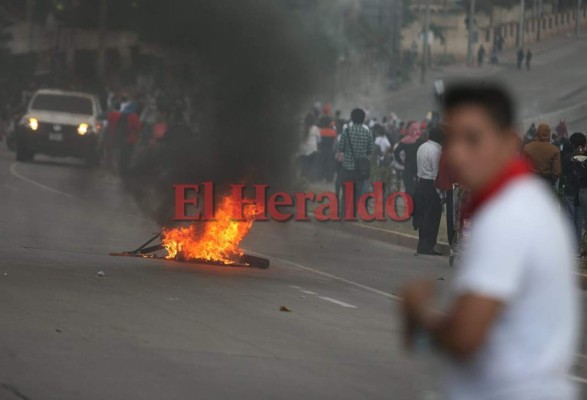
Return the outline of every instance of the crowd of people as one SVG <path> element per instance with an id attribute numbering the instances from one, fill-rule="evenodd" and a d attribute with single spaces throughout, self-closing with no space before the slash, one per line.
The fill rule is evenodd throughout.
<path id="1" fill-rule="evenodd" d="M 447 234 L 449 245 L 453 246 L 467 225 L 465 211 L 470 201 L 470 192 L 457 181 L 447 165 L 442 149 L 444 138 L 438 114 L 429 112 L 421 121 L 403 121 L 393 112 L 379 120 L 361 109 L 352 110 L 349 120 L 342 117 L 340 110 L 333 112 L 329 104 L 316 103 L 311 111 L 305 117 L 301 143 L 298 153 L 298 175 L 311 182 L 333 183 L 336 194 L 345 210 L 342 182 L 353 181 L 355 189 L 355 199 L 368 190 L 371 183 L 377 181 L 383 182 L 387 194 L 396 191 L 407 192 L 414 200 L 415 207 L 412 222 L 413 226 L 419 233 L 418 254 L 440 255 L 436 247 L 442 212 L 445 204 Z M 561 120 L 553 131 L 548 124 L 532 124 L 521 141 L 519 151 L 529 162 L 534 172 L 552 187 L 554 193 L 558 195 L 574 226 L 577 245 L 577 255 L 584 256 L 582 249 L 582 239 L 587 217 L 587 151 L 586 136 L 578 131 L 569 136 L 565 122 Z M 368 172 L 359 173 L 361 159 L 369 160 Z"/>
<path id="2" fill-rule="evenodd" d="M 103 163 L 107 166 L 114 166 L 123 174 L 129 171 L 136 149 L 147 146 L 151 146 L 170 139 L 174 134 L 179 132 L 184 133 L 193 129 L 193 113 L 189 96 L 173 96 L 161 89 L 155 89 L 151 91 L 132 95 L 124 91 L 108 91 L 106 100 L 108 125 L 106 146 L 105 146 Z"/>
<path id="3" fill-rule="evenodd" d="M 398 190 L 407 191 L 414 199 L 413 225 L 419 234 L 417 254 L 440 255 L 436 248 L 443 204 L 446 200 L 448 241 L 454 242 L 456 230 L 465 226 L 465 220 L 472 220 L 451 285 L 452 303 L 441 313 L 434 305 L 434 282 L 423 279 L 407 285 L 402 294 L 406 341 L 410 348 L 441 350 L 450 360 L 445 388 L 449 399 L 491 398 L 575 400 L 577 387 L 568 378 L 577 344 L 580 309 L 573 259 L 573 244 L 581 255 L 581 239 L 587 213 L 587 137 L 579 131 L 569 136 L 563 120 L 553 132 L 547 123 L 533 124 L 524 138 L 517 133 L 514 104 L 507 92 L 498 87 L 466 85 L 449 87 L 441 100 L 443 108 L 442 122 L 433 114 L 423 121 L 402 123 L 393 113 L 380 122 L 359 108 L 353 109 L 347 122 L 338 111 L 331 117 L 329 105 L 317 107 L 306 116 L 299 155 L 300 175 L 312 180 L 334 181 L 341 196 L 342 212 L 348 215 L 345 201 L 354 200 L 378 178 L 377 167 L 389 170 Z M 575 241 L 565 222 L 560 203 L 564 205 L 575 228 Z M 346 195 L 350 181 L 356 189 L 354 199 Z"/>
<path id="4" fill-rule="evenodd" d="M 584 257 L 586 253 L 582 250 L 583 234 L 586 223 L 585 216 L 587 216 L 587 162 L 587 138 L 583 132 L 575 132 L 569 135 L 565 122 L 561 120 L 553 131 L 547 123 L 542 123 L 537 126 L 533 123 L 525 134 L 523 152 L 531 162 L 534 172 L 540 176 L 557 194 L 572 223 L 574 230 L 576 242 L 576 252 L 578 256 Z"/>
<path id="5" fill-rule="evenodd" d="M 380 120 L 369 116 L 365 110 L 359 108 L 352 110 L 349 120 L 343 118 L 340 111 L 333 112 L 329 104 L 316 103 L 312 111 L 305 116 L 301 142 L 298 153 L 298 170 L 301 177 L 311 182 L 334 183 L 335 194 L 340 200 L 342 214 L 348 209 L 342 182 L 353 182 L 355 204 L 362 193 L 366 192 L 373 181 L 383 182 L 386 194 L 397 191 L 406 192 L 414 199 L 415 208 L 412 220 L 414 229 L 418 230 L 420 235 L 419 254 L 440 255 L 435 249 L 441 217 L 441 209 L 448 190 L 439 190 L 447 184 L 437 180 L 443 137 L 442 131 L 439 127 L 439 114 L 430 112 L 421 121 L 402 121 L 395 113 L 391 113 Z"/>
<path id="6" fill-rule="evenodd" d="M 356 124 L 364 125 L 369 131 L 373 146 L 372 169 L 373 175 L 382 180 L 394 191 L 404 191 L 410 194 L 414 193 L 417 173 L 416 152 L 419 146 L 426 141 L 429 129 L 438 124 L 438 115 L 434 113 L 429 113 L 421 120 L 401 121 L 394 112 L 380 119 L 368 116 L 368 111 L 363 111 L 365 116 L 353 122 L 352 116 L 345 120 L 339 110 L 333 113 L 330 105 L 317 103 L 312 110 L 305 117 L 301 144 L 298 151 L 298 162 L 299 172 L 301 176 L 311 182 L 322 182 L 335 183 L 338 191 L 340 182 L 338 179 L 341 172 L 344 160 L 338 155 L 340 146 L 346 146 L 346 142 L 341 143 L 342 133 Z"/>

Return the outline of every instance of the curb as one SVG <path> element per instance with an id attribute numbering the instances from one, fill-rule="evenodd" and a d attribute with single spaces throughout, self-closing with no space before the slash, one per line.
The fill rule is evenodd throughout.
<path id="1" fill-rule="evenodd" d="M 372 226 L 367 223 L 353 222 L 343 222 L 339 224 L 325 224 L 325 226 L 345 232 L 391 244 L 402 246 L 415 250 L 417 249 L 418 240 L 418 236 L 403 233 Z M 436 249 L 446 256 L 450 256 L 450 246 L 444 242 L 439 242 L 436 247 Z"/>

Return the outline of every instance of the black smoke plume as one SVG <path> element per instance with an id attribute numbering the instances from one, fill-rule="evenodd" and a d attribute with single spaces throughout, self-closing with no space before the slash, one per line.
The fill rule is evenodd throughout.
<path id="1" fill-rule="evenodd" d="M 282 188 L 290 182 L 292 161 L 300 136 L 300 122 L 314 94 L 318 78 L 326 73 L 330 62 L 328 46 L 320 35 L 308 27 L 314 25 L 305 11 L 292 8 L 290 2 L 279 0 L 147 0 L 140 3 L 143 10 L 140 29 L 145 41 L 162 44 L 169 54 L 178 55 L 187 67 L 188 82 L 184 90 L 193 96 L 197 125 L 195 134 L 189 130 L 177 131 L 157 150 L 142 154 L 125 181 L 144 211 L 153 216 L 159 224 L 168 225 L 173 208 L 173 184 L 213 181 L 222 195 L 222 188 L 235 183 L 263 183 Z"/>

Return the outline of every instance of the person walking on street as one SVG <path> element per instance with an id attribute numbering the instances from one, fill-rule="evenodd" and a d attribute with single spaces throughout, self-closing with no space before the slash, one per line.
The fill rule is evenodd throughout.
<path id="1" fill-rule="evenodd" d="M 320 119 L 318 125 L 321 138 L 318 147 L 317 159 L 318 173 L 318 180 L 324 180 L 329 183 L 333 182 L 335 171 L 335 165 L 334 148 L 337 135 L 336 126 L 334 121 L 328 114 L 324 114 Z"/>
<path id="2" fill-rule="evenodd" d="M 124 175 L 129 172 L 133 155 L 134 148 L 139 139 L 139 135 L 141 127 L 140 119 L 136 111 L 136 107 L 134 103 L 130 101 L 121 107 L 121 111 L 111 111 L 108 116 L 108 129 L 109 133 L 108 148 L 110 152 L 116 154 L 117 165 L 120 173 Z"/>
<path id="3" fill-rule="evenodd" d="M 301 141 L 298 152 L 298 160 L 300 171 L 300 176 L 307 179 L 312 180 L 315 178 L 315 171 L 316 155 L 318 151 L 318 145 L 321 139 L 320 132 L 316 124 L 316 118 L 313 113 L 308 113 L 305 118 Z"/>
<path id="4" fill-rule="evenodd" d="M 533 55 L 530 49 L 528 49 L 526 55 L 526 66 L 527 70 L 530 70 L 531 66 L 531 60 Z"/>
<path id="5" fill-rule="evenodd" d="M 550 185 L 554 185 L 560 176 L 561 170 L 561 164 L 560 149 L 556 146 L 550 143 L 551 137 L 551 130 L 548 124 L 543 123 L 538 126 L 536 133 L 535 140 L 525 145 L 523 149 L 523 154 L 529 159 L 532 168 L 534 172 L 547 181 Z"/>
<path id="6" fill-rule="evenodd" d="M 417 171 L 418 180 L 414 200 L 413 227 L 419 231 L 419 239 L 417 249 L 417 254 L 436 255 L 442 255 L 435 250 L 441 217 L 442 207 L 441 199 L 436 187 L 436 179 L 438 175 L 440 158 L 442 152 L 443 132 L 439 127 L 435 127 L 430 131 L 429 140 L 420 146 L 417 152 Z"/>
<path id="7" fill-rule="evenodd" d="M 519 138 L 516 131 L 513 99 L 500 87 L 463 84 L 447 89 L 443 103 L 447 135 L 447 154 L 450 165 L 461 183 L 473 191 L 468 213 L 473 223 L 466 245 L 451 280 L 449 306 L 440 312 L 434 304 L 434 281 L 421 280 L 408 285 L 401 294 L 407 345 L 421 350 L 428 343 L 447 355 L 444 400 L 539 400 L 578 400 L 578 384 L 569 379 L 580 343 L 581 297 L 573 254 L 573 239 L 569 228 L 551 191 L 531 171 L 519 155 Z"/>
<path id="8" fill-rule="evenodd" d="M 356 207 L 358 199 L 362 193 L 366 182 L 368 180 L 370 172 L 370 162 L 368 158 L 374 147 L 374 140 L 368 127 L 364 124 L 366 116 L 365 110 L 357 108 L 351 111 L 351 121 L 343 130 L 338 143 L 338 158 L 342 160 L 341 180 L 343 188 L 342 194 L 341 211 L 342 215 L 345 215 L 352 210 L 356 211 Z M 353 197 L 347 192 L 351 183 L 355 195 Z M 352 207 L 346 203 L 347 197 L 353 199 L 353 203 Z"/>
<path id="9" fill-rule="evenodd" d="M 518 52 L 517 53 L 517 69 L 520 70 L 521 70 L 524 59 L 524 52 L 522 48 L 519 48 Z"/>
<path id="10" fill-rule="evenodd" d="M 483 45 L 481 45 L 478 50 L 477 57 L 477 59 L 478 67 L 482 67 L 486 51 Z"/>

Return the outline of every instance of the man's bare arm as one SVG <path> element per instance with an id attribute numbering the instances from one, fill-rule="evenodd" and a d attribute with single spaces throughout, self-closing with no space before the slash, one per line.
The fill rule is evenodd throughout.
<path id="1" fill-rule="evenodd" d="M 430 333 L 436 346 L 456 359 L 464 360 L 475 354 L 484 343 L 493 324 L 503 307 L 503 303 L 499 300 L 471 293 L 465 294 L 458 297 L 447 314 L 440 314 L 432 310 L 429 306 L 429 296 L 423 295 L 423 289 L 408 290 L 404 294 L 406 319 L 408 326 L 408 335 L 413 334 L 418 328 Z"/>

